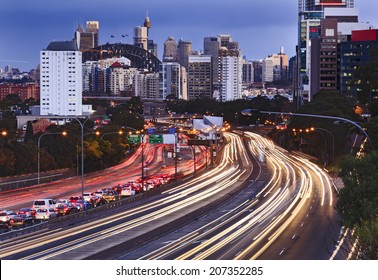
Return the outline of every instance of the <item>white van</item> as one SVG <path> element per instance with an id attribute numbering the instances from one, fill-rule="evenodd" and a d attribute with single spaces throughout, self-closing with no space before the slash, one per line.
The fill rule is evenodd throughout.
<path id="1" fill-rule="evenodd" d="M 50 199 L 38 199 L 34 200 L 32 207 L 34 210 L 43 209 L 48 209 L 55 208 L 55 201 L 53 199 L 49 198 Z"/>

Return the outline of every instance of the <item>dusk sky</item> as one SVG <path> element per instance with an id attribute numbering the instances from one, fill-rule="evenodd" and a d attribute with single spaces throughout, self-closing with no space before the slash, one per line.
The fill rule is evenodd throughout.
<path id="1" fill-rule="evenodd" d="M 133 44 L 133 27 L 143 25 L 147 10 L 151 21 L 150 38 L 158 44 L 159 59 L 162 59 L 163 43 L 169 36 L 173 36 L 176 40 L 182 39 L 191 41 L 193 45 L 193 50 L 203 50 L 203 38 L 207 36 L 215 36 L 219 34 L 230 34 L 234 41 L 238 41 L 243 55 L 250 59 L 261 59 L 279 51 L 280 47 L 284 47 L 285 51 L 290 57 L 294 55 L 297 41 L 297 0 L 234 0 L 230 1 L 214 0 L 145 0 L 141 1 L 117 0 L 96 1 L 90 0 L 72 0 L 56 1 L 46 0 L 16 1 L 0 0 L 0 68 L 9 65 L 27 71 L 36 67 L 39 62 L 39 53 L 53 41 L 64 41 L 73 39 L 75 29 L 80 22 L 84 25 L 86 21 L 97 20 L 100 24 L 100 44 L 121 42 Z M 355 7 L 359 9 L 359 18 L 361 22 L 370 22 L 374 27 L 378 27 L 378 0 L 355 0 Z M 124 38 L 125 33 L 130 36 Z"/>

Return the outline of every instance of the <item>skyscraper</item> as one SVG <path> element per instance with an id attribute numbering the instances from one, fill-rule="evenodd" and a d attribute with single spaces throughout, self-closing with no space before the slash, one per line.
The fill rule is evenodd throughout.
<path id="1" fill-rule="evenodd" d="M 74 41 L 66 41 L 64 42 L 53 42 L 48 45 L 47 49 L 40 52 L 41 77 L 40 86 L 40 103 L 41 115 L 76 116 L 83 114 L 82 105 L 82 54 L 78 49 Z"/>
<path id="2" fill-rule="evenodd" d="M 168 37 L 168 39 L 164 42 L 164 46 L 163 61 L 177 61 L 178 44 L 177 44 L 176 40 L 172 37 Z"/>
<path id="3" fill-rule="evenodd" d="M 181 66 L 176 62 L 164 62 L 161 64 L 160 79 L 160 96 L 162 96 L 164 100 L 165 98 L 166 100 L 167 96 L 173 97 L 177 99 L 183 99 L 183 97 L 181 91 Z"/>
<path id="4" fill-rule="evenodd" d="M 211 56 L 191 55 L 188 58 L 188 99 L 194 99 L 200 97 L 205 97 L 212 98 L 212 88 L 211 77 L 212 73 L 211 66 Z"/>
<path id="5" fill-rule="evenodd" d="M 188 58 L 192 53 L 192 43 L 189 41 L 185 41 L 181 39 L 180 40 L 178 44 L 178 51 L 177 56 L 178 62 L 181 66 L 185 67 L 188 72 Z"/>
<path id="6" fill-rule="evenodd" d="M 142 26 L 138 26 L 134 28 L 134 45 L 137 46 L 146 50 L 148 50 L 148 40 L 147 27 Z"/>
<path id="7" fill-rule="evenodd" d="M 242 58 L 241 53 L 239 49 L 229 49 L 224 46 L 219 49 L 219 81 L 220 85 L 219 90 L 220 96 L 220 101 L 229 101 L 239 99 L 241 98 L 242 76 Z M 235 44 L 232 44 L 231 47 L 235 47 Z"/>
<path id="8" fill-rule="evenodd" d="M 221 46 L 221 40 L 219 36 L 215 37 L 205 37 L 204 40 L 204 54 L 206 55 L 210 55 L 212 59 L 212 71 L 213 71 L 212 75 L 212 79 L 213 89 L 215 90 L 219 90 L 219 50 Z"/>
<path id="9" fill-rule="evenodd" d="M 299 107 L 304 102 L 311 101 L 310 69 L 311 67 L 311 57 L 309 52 L 311 39 L 320 37 L 321 31 L 321 21 L 324 17 L 324 10 L 327 8 L 354 8 L 354 0 L 298 0 L 298 34 L 297 57 L 297 63 L 296 61 L 297 68 L 294 89 L 294 102 L 296 107 Z"/>
<path id="10" fill-rule="evenodd" d="M 99 22 L 97 21 L 87 21 L 86 24 L 86 29 L 85 31 L 81 25 L 78 26 L 78 27 L 75 34 L 75 39 L 80 50 L 80 51 L 84 51 L 97 47 L 99 44 Z"/>

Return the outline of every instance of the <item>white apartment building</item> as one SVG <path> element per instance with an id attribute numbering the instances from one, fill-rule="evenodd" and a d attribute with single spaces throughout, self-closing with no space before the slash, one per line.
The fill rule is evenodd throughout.
<path id="1" fill-rule="evenodd" d="M 159 96 L 159 73 L 155 73 L 147 72 L 145 73 L 137 73 L 134 77 L 134 90 L 135 96 L 138 96 L 142 98 L 161 99 L 162 99 L 162 96 Z"/>
<path id="2" fill-rule="evenodd" d="M 271 82 L 273 81 L 273 77 L 274 61 L 270 56 L 262 61 L 262 81 L 265 82 Z"/>
<path id="3" fill-rule="evenodd" d="M 73 116 L 82 115 L 83 111 L 82 102 L 82 89 L 83 85 L 82 80 L 82 53 L 78 50 L 74 41 L 67 41 L 63 42 L 54 42 L 50 43 L 46 50 L 41 50 L 40 55 L 40 115 L 46 115 Z"/>
<path id="4" fill-rule="evenodd" d="M 220 67 L 219 65 L 220 79 L 220 87 L 219 91 L 221 102 L 236 100 L 241 98 L 242 92 L 242 58 L 239 50 L 233 50 L 229 51 L 226 47 L 221 47 L 219 54 L 219 59 Z"/>
<path id="5" fill-rule="evenodd" d="M 242 61 L 241 57 L 233 56 L 227 56 L 221 58 L 221 85 L 220 92 L 222 101 L 230 101 L 242 98 L 241 97 L 242 87 Z"/>

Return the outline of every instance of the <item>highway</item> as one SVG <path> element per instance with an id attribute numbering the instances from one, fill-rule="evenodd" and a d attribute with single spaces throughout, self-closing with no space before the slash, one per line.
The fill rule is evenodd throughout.
<path id="1" fill-rule="evenodd" d="M 114 209 L 99 217 L 88 217 L 85 222 L 76 221 L 65 227 L 59 227 L 26 235 L 0 243 L 0 259 L 260 259 L 329 259 L 335 247 L 340 229 L 334 207 L 335 200 L 332 186 L 327 174 L 311 162 L 292 155 L 257 134 L 247 133 L 242 137 L 233 133 L 225 133 L 226 141 L 219 164 L 212 169 L 158 195 L 123 208 Z M 155 156 L 151 161 L 158 161 Z M 188 163 L 188 171 L 192 168 Z"/>

